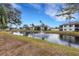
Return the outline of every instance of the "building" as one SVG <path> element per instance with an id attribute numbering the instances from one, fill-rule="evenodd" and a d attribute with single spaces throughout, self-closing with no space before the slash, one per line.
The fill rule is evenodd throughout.
<path id="1" fill-rule="evenodd" d="M 38 31 L 42 30 L 46 31 L 49 30 L 49 27 L 45 25 L 46 26 L 44 26 L 38 25 L 29 27 L 30 29 L 31 30 L 38 30 Z"/>
<path id="2" fill-rule="evenodd" d="M 62 31 L 79 31 L 79 22 L 68 22 L 70 23 L 66 23 L 59 26 L 59 30 Z"/>
<path id="3" fill-rule="evenodd" d="M 54 27 L 56 28 L 51 27 L 50 30 L 53 31 L 59 31 L 59 27 Z"/>

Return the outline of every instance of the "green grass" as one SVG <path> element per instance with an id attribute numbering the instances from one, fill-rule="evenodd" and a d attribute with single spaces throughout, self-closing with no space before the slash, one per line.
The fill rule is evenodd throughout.
<path id="1" fill-rule="evenodd" d="M 49 33 L 53 34 L 51 33 L 59 34 L 68 35 L 75 36 L 79 36 L 79 32 L 75 32 L 65 31 L 44 31 L 44 32 Z"/>
<path id="2" fill-rule="evenodd" d="M 79 32 L 76 32 L 72 31 L 74 32 L 66 31 L 61 31 L 54 30 L 50 31 L 44 31 L 42 32 L 49 33 L 53 34 L 53 33 L 57 34 L 70 35 L 75 36 L 79 36 Z M 18 31 L 23 32 L 41 32 L 37 30 L 32 31 L 34 30 L 11 30 L 14 32 Z"/>

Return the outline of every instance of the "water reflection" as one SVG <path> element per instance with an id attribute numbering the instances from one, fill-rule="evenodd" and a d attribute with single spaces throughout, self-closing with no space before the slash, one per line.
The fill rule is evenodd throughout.
<path id="1" fill-rule="evenodd" d="M 60 35 L 60 40 L 68 42 L 68 46 L 70 46 L 71 48 L 72 44 L 76 44 L 79 45 L 79 37 L 77 36 L 70 36 L 64 35 Z"/>
<path id="2" fill-rule="evenodd" d="M 32 34 L 32 37 L 37 38 L 42 38 L 40 39 L 45 40 L 48 36 L 48 35 L 42 32 L 40 33 Z"/>
<path id="3" fill-rule="evenodd" d="M 50 42 L 63 45 L 71 47 L 79 48 L 79 37 L 77 36 L 72 36 L 64 35 L 56 34 L 52 34 L 40 33 L 34 33 L 26 32 L 25 35 L 27 36 L 28 35 L 30 37 L 37 38 L 41 38 L 42 40 L 46 40 L 45 39 L 49 41 Z"/>

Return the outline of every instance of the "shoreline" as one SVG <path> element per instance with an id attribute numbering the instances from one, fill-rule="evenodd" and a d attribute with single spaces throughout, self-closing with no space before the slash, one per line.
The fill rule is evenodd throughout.
<path id="1" fill-rule="evenodd" d="M 79 36 L 79 32 L 75 32 L 65 31 L 57 31 L 53 30 L 55 31 L 43 31 L 44 33 L 53 34 L 59 34 L 64 35 L 75 36 Z M 27 30 L 12 30 L 12 32 L 18 32 L 16 31 L 23 32 L 28 32 L 39 33 L 41 31 L 37 31 Z"/>

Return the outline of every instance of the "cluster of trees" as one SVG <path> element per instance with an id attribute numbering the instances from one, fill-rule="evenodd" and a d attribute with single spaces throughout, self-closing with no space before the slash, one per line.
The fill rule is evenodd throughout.
<path id="1" fill-rule="evenodd" d="M 46 30 L 44 31 L 48 30 L 48 26 L 46 25 L 40 20 L 41 25 L 36 25 L 32 24 L 34 23 L 30 24 L 30 27 L 26 24 L 23 25 L 23 28 L 20 29 L 31 30 L 40 30 L 38 31 L 42 30 Z"/>
<path id="2" fill-rule="evenodd" d="M 9 28 L 13 25 L 20 25 L 21 23 L 21 19 L 20 21 L 21 17 L 21 13 L 18 9 L 14 8 L 11 4 L 0 4 L 0 29 L 5 29 L 9 27 Z"/>

